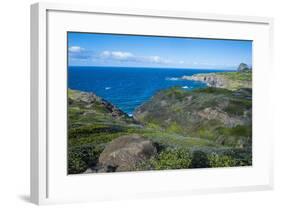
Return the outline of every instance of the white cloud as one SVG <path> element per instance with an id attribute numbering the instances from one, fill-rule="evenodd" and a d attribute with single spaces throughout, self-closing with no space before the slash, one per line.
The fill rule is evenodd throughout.
<path id="1" fill-rule="evenodd" d="M 162 62 L 162 59 L 158 56 L 150 56 L 149 59 L 151 62 L 158 63 Z"/>
<path id="2" fill-rule="evenodd" d="M 157 55 L 149 56 L 139 56 L 127 51 L 113 51 L 107 50 L 100 52 L 96 52 L 88 50 L 85 49 L 79 46 L 72 46 L 68 48 L 68 49 L 70 53 L 70 57 L 73 59 L 87 60 L 91 60 L 95 62 L 99 62 L 99 61 L 104 63 L 109 62 L 123 62 L 140 63 L 144 64 L 163 65 L 176 65 L 180 64 L 182 65 L 186 63 L 187 62 L 181 61 L 175 61 L 164 58 Z"/>
<path id="3" fill-rule="evenodd" d="M 163 64 L 167 64 L 172 63 L 172 61 L 162 58 L 159 56 L 139 56 L 132 54 L 134 53 L 123 51 L 104 51 L 100 54 L 100 58 L 101 58 L 104 60 L 109 60 L 122 61 L 126 61 L 142 63 Z"/>
<path id="4" fill-rule="evenodd" d="M 120 60 L 125 60 L 136 57 L 131 53 L 130 52 L 114 51 L 104 51 L 101 53 L 101 57 L 104 58 L 108 58 Z"/>
<path id="5" fill-rule="evenodd" d="M 103 51 L 101 54 L 101 56 L 105 57 L 109 57 L 111 54 L 111 52 L 107 51 Z"/>
<path id="6" fill-rule="evenodd" d="M 84 50 L 84 48 L 82 48 L 79 46 L 72 46 L 68 48 L 69 52 L 76 53 L 78 53 Z"/>

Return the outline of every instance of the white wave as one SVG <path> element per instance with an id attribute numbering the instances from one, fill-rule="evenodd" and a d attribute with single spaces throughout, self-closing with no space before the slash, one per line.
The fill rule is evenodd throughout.
<path id="1" fill-rule="evenodd" d="M 188 89 L 190 87 L 186 86 L 181 87 L 184 89 Z"/>
<path id="2" fill-rule="evenodd" d="M 132 117 L 134 115 L 132 114 L 128 114 L 129 117 Z"/>
<path id="3" fill-rule="evenodd" d="M 173 77 L 167 77 L 166 80 L 172 81 L 176 81 L 180 79 L 181 78 Z"/>
<path id="4" fill-rule="evenodd" d="M 107 90 L 111 89 L 111 87 L 105 87 L 105 90 Z"/>

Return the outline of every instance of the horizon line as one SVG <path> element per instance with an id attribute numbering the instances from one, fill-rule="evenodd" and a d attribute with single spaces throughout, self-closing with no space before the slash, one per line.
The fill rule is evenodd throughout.
<path id="1" fill-rule="evenodd" d="M 113 68 L 146 68 L 155 69 L 153 68 L 158 69 L 193 69 L 198 70 L 196 69 L 201 70 L 236 70 L 239 68 L 237 67 L 236 69 L 228 68 L 196 68 L 180 67 L 152 67 L 142 66 L 144 67 L 140 66 L 98 66 L 94 65 L 90 66 L 80 65 L 69 65 L 66 67 L 99 67 L 104 68 L 108 67 Z"/>

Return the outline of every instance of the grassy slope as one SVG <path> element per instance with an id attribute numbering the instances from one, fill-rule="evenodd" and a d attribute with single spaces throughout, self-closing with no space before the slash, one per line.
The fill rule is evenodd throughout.
<path id="1" fill-rule="evenodd" d="M 252 75 L 251 71 L 246 71 L 248 72 L 227 72 L 219 73 L 219 76 L 221 76 L 225 79 L 228 80 L 229 85 L 225 88 L 232 90 L 234 90 L 242 88 L 251 88 L 252 86 Z"/>

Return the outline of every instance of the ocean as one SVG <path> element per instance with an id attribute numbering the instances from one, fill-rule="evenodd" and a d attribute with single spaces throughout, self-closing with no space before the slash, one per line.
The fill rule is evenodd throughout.
<path id="1" fill-rule="evenodd" d="M 187 69 L 159 68 L 141 68 L 119 67 L 86 67 L 70 66 L 68 69 L 68 88 L 81 91 L 92 92 L 115 105 L 117 107 L 129 115 L 132 115 L 133 111 L 139 106 L 150 99 L 157 91 L 175 86 L 178 86 L 186 90 L 191 90 L 197 88 L 202 88 L 207 86 L 204 83 L 190 80 L 181 80 L 180 77 L 187 75 L 191 75 L 201 73 L 221 72 L 226 70 Z"/>

